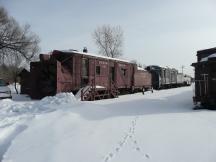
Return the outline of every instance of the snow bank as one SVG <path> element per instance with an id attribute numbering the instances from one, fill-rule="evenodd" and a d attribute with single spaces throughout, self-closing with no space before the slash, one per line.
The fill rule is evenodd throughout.
<path id="1" fill-rule="evenodd" d="M 78 162 L 83 162 L 87 161 L 94 162 L 129 162 L 133 161 L 138 162 L 148 161 L 157 162 L 177 162 L 179 161 L 214 162 L 216 158 L 215 149 L 216 151 L 216 131 L 215 127 L 216 117 L 216 112 L 207 110 L 193 111 L 192 94 L 191 87 L 186 87 L 157 91 L 143 95 L 139 93 L 131 95 L 125 95 L 118 98 L 92 102 L 77 102 L 72 94 L 62 94 L 52 97 L 47 97 L 40 101 L 32 103 L 32 108 L 35 106 L 44 108 L 38 109 L 37 113 L 41 115 L 34 115 L 34 118 L 24 123 L 28 126 L 25 130 L 20 132 L 16 130 L 10 126 L 5 125 L 2 131 L 3 139 L 9 138 L 7 147 L 0 147 L 8 151 L 2 151 L 3 158 L 2 162 L 69 162 L 73 161 Z M 11 138 L 12 132 L 19 132 L 18 136 Z M 9 103 L 12 101 L 6 100 L 5 102 Z M 53 110 L 48 113 L 45 110 Z M 26 112 L 23 115 L 29 116 Z"/>
<path id="2" fill-rule="evenodd" d="M 26 126 L 25 125 L 15 124 L 17 125 L 10 126 L 9 125 L 7 129 L 0 128 L 0 133 L 1 131 L 0 136 L 0 161 L 2 161 L 3 155 L 7 150 L 11 144 L 11 141 L 20 133 L 24 130 L 25 130 Z"/>
<path id="3" fill-rule="evenodd" d="M 60 93 L 55 96 L 49 96 L 44 98 L 40 101 L 39 102 L 38 104 L 37 102 L 37 106 L 39 105 L 41 106 L 54 104 L 55 105 L 70 104 L 77 104 L 78 102 L 74 95 L 72 94 L 74 93 Z"/>
<path id="4" fill-rule="evenodd" d="M 39 101 L 35 102 L 14 102 L 14 101 L 10 99 L 6 99 L 1 101 L 0 102 L 2 108 L 0 110 L 0 115 L 6 115 L 8 116 L 13 114 L 16 115 L 24 113 L 41 113 L 42 111 L 49 112 L 50 110 L 54 110 L 58 108 L 63 108 L 59 105 L 70 104 L 72 107 L 75 103 L 76 105 L 78 102 L 72 93 L 61 93 L 54 96 L 50 96 L 46 97 Z"/>
<path id="5" fill-rule="evenodd" d="M 52 112 L 58 109 L 63 109 L 65 105 L 69 105 L 67 106 L 71 108 L 76 104 L 78 104 L 78 101 L 77 101 L 72 93 L 63 93 L 59 94 L 55 95 L 57 96 L 50 97 L 46 97 L 43 99 L 39 101 L 18 102 L 13 100 L 9 99 L 0 100 L 0 162 L 1 160 L 3 155 L 10 145 L 12 140 L 21 132 L 28 127 L 29 123 L 28 122 L 35 118 L 36 115 L 40 115 L 45 113 Z"/>

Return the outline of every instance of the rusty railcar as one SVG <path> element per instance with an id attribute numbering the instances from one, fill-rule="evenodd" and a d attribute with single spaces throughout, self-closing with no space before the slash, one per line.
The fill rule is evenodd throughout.
<path id="1" fill-rule="evenodd" d="M 31 62 L 30 67 L 31 81 L 31 90 L 29 94 L 32 98 L 39 99 L 45 96 L 49 96 L 54 95 L 61 92 L 72 92 L 83 100 L 91 100 L 114 97 L 118 96 L 119 93 L 125 93 L 134 92 L 140 90 L 144 91 L 152 88 L 151 81 L 151 74 L 143 69 L 138 69 L 136 64 L 126 61 L 119 59 L 110 58 L 87 53 L 80 52 L 71 50 L 65 51 L 55 50 L 49 55 L 40 55 L 40 61 L 36 62 Z"/>
<path id="2" fill-rule="evenodd" d="M 199 103 L 204 106 L 212 107 L 216 108 L 216 48 L 210 48 L 212 49 L 207 49 L 198 51 L 197 54 L 197 62 L 192 64 L 195 68 L 195 93 L 193 99 L 193 100 L 195 104 Z"/>

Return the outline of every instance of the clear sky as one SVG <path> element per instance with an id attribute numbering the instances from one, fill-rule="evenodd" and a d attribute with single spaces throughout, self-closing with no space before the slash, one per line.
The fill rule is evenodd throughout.
<path id="1" fill-rule="evenodd" d="M 124 32 L 124 58 L 131 60 L 136 60 L 141 63 L 146 65 L 150 64 L 173 67 L 179 69 L 184 64 L 186 73 L 192 74 L 193 70 L 190 64 L 196 60 L 196 51 L 202 49 L 216 47 L 216 1 L 214 0 L 125 0 L 38 0 L 0 0 L 0 5 L 4 6 L 8 11 L 8 13 L 12 16 L 21 24 L 27 23 L 31 25 L 31 29 L 41 38 L 41 52 L 45 53 L 55 49 L 73 49 L 82 50 L 85 45 L 91 53 L 97 53 L 97 48 L 94 43 L 92 37 L 92 33 L 94 29 L 105 24 L 116 25 L 120 25 Z"/>

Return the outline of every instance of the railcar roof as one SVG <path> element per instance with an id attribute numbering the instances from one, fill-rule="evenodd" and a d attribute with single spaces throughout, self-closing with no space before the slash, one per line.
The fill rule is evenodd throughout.
<path id="1" fill-rule="evenodd" d="M 211 54 L 216 53 L 216 47 L 213 48 L 205 49 L 197 51 L 197 55 L 209 54 L 213 53 Z"/>
<path id="2" fill-rule="evenodd" d="M 151 68 L 159 70 L 160 69 L 165 69 L 176 70 L 177 72 L 177 69 L 168 67 L 163 67 L 156 65 L 150 65 L 146 67 L 151 67 Z"/>
<path id="3" fill-rule="evenodd" d="M 86 53 L 73 50 L 56 50 L 54 51 L 59 51 L 64 53 L 73 54 L 77 54 L 89 56 L 100 58 L 105 59 L 111 60 L 124 62 L 129 63 L 135 64 L 133 62 L 126 60 L 122 59 L 114 58 L 103 56 L 98 55 L 96 54 L 90 53 Z"/>
<path id="4" fill-rule="evenodd" d="M 204 62 L 209 60 L 211 58 L 216 58 L 216 53 L 214 53 L 206 57 L 201 59 L 200 62 Z"/>
<path id="5" fill-rule="evenodd" d="M 138 70 L 142 71 L 140 70 L 144 71 L 148 71 L 143 68 L 138 66 L 137 65 L 137 70 Z"/>

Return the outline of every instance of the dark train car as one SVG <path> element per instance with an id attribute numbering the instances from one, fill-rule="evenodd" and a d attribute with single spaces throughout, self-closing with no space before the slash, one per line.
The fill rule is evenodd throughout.
<path id="1" fill-rule="evenodd" d="M 160 89 L 161 87 L 161 81 L 162 69 L 161 67 L 152 65 L 153 66 L 147 66 L 146 69 L 148 71 L 151 73 L 152 79 L 151 78 L 152 82 L 152 87 L 155 89 Z"/>
<path id="2" fill-rule="evenodd" d="M 55 95 L 56 93 L 63 92 L 68 92 L 79 93 L 82 100 L 93 100 L 97 99 L 114 97 L 118 96 L 119 92 L 129 92 L 139 90 L 147 89 L 151 89 L 151 76 L 148 72 L 137 69 L 137 65 L 128 61 L 100 56 L 87 53 L 79 52 L 71 50 L 65 51 L 54 50 L 50 55 L 40 55 L 40 61 L 36 62 L 31 62 L 30 66 L 31 80 L 31 90 L 29 94 L 32 98 L 41 98 L 45 96 Z"/>
<path id="3" fill-rule="evenodd" d="M 152 85 L 154 89 L 160 89 L 167 88 L 176 87 L 178 82 L 177 79 L 177 77 L 178 71 L 175 69 L 160 67 L 161 66 L 150 65 L 152 66 L 147 66 L 147 68 L 146 68 L 152 75 Z"/>
<path id="4" fill-rule="evenodd" d="M 183 73 L 178 73 L 178 70 L 174 69 L 175 68 L 170 68 L 166 67 L 166 68 L 158 66 L 152 65 L 151 66 L 147 66 L 146 69 L 151 73 L 152 77 L 152 85 L 154 89 L 160 89 L 171 88 L 183 86 L 190 85 L 191 83 L 191 77 L 187 75 L 181 74 Z"/>
<path id="5" fill-rule="evenodd" d="M 208 49 L 202 50 L 197 52 L 197 62 L 192 64 L 193 67 L 195 67 L 195 94 L 193 98 L 193 100 L 195 104 L 200 103 L 201 105 L 208 106 L 216 108 L 216 48 L 210 48 L 212 49 Z"/>
<path id="6" fill-rule="evenodd" d="M 24 86 L 21 86 L 20 93 L 22 94 L 26 94 L 30 93 L 30 83 L 31 85 L 30 81 L 29 81 L 31 76 L 29 71 L 25 69 L 23 69 L 19 74 L 20 79 L 21 77 L 20 81 L 20 84 Z"/>

